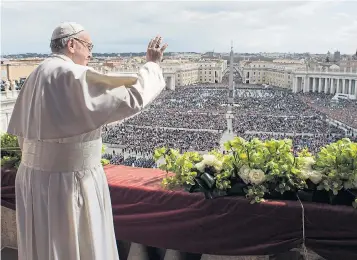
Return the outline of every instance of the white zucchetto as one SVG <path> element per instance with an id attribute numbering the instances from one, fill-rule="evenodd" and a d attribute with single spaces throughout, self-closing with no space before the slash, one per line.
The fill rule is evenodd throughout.
<path id="1" fill-rule="evenodd" d="M 82 31 L 84 31 L 84 27 L 81 25 L 77 23 L 73 22 L 64 22 L 55 28 L 52 34 L 51 40 L 59 39 L 77 34 Z"/>

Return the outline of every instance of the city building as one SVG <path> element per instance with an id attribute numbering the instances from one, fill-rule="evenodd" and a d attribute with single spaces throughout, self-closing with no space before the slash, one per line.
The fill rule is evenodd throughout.
<path id="1" fill-rule="evenodd" d="M 30 73 L 35 69 L 42 60 L 30 61 L 19 61 L 15 60 L 17 61 L 11 61 L 1 66 L 1 79 L 4 80 L 19 80 L 22 78 L 27 78 Z"/>
<path id="2" fill-rule="evenodd" d="M 296 93 L 297 92 L 316 92 L 330 94 L 337 94 L 337 93 L 349 95 L 353 99 L 357 99 L 357 67 L 354 60 L 341 61 L 339 66 L 335 64 L 331 65 L 323 64 L 323 63 L 311 65 L 309 61 L 301 60 L 288 61 L 280 60 L 274 60 L 273 62 L 259 61 L 240 61 L 238 70 L 242 72 L 243 83 L 247 84 L 268 85 L 289 89 Z"/>
<path id="3" fill-rule="evenodd" d="M 350 59 L 340 61 L 339 65 L 341 69 L 346 69 L 348 71 L 352 69 L 353 70 L 357 70 L 357 57 L 356 60 Z"/>
<path id="4" fill-rule="evenodd" d="M 261 61 L 242 61 L 238 64 L 243 70 L 243 83 L 248 84 L 256 84 L 258 85 L 262 84 L 271 85 L 291 89 L 293 82 L 292 80 L 293 76 L 293 70 L 297 68 L 301 68 L 305 66 L 304 62 L 300 60 L 283 60 L 279 59 L 271 62 Z"/>
<path id="5" fill-rule="evenodd" d="M 339 62 L 341 59 L 341 55 L 339 51 L 335 51 L 333 57 L 333 61 L 335 62 Z"/>
<path id="6" fill-rule="evenodd" d="M 163 69 L 164 75 L 167 80 L 169 89 L 173 89 L 177 86 L 184 86 L 199 83 L 221 83 L 223 74 L 227 67 L 227 61 L 218 59 L 204 60 L 196 59 L 192 61 L 189 59 L 184 60 L 182 59 L 177 60 L 171 59 L 166 59 L 161 65 Z M 99 71 L 106 73 L 113 72 L 134 73 L 138 72 L 139 68 L 145 61 L 145 57 L 134 57 L 126 59 L 121 58 L 109 59 L 102 61 L 97 60 L 90 63 L 89 65 Z M 18 80 L 22 78 L 26 78 L 38 65 L 42 60 L 35 59 L 31 61 L 27 60 L 16 61 L 12 61 L 1 67 L 1 80 Z"/>
<path id="7" fill-rule="evenodd" d="M 346 68 L 342 69 L 338 65 L 333 65 L 328 68 L 321 68 L 305 69 L 298 69 L 293 72 L 294 77 L 292 91 L 296 93 L 297 92 L 315 92 L 329 94 L 344 94 L 349 95 L 349 98 L 353 99 L 357 99 L 357 69 L 352 69 L 347 70 Z"/>
<path id="8" fill-rule="evenodd" d="M 227 61 L 218 59 L 206 60 L 193 60 L 195 61 L 179 59 L 181 60 L 168 59 L 164 61 L 161 65 L 168 89 L 173 90 L 177 87 L 182 86 L 190 85 L 200 83 L 221 83 L 223 78 L 224 74 L 223 74 L 227 67 Z M 104 73 L 137 73 L 139 69 L 141 64 L 137 63 L 130 66 L 126 65 L 119 66 L 112 68 L 105 67 L 101 66 L 96 66 L 95 68 L 100 71 Z"/>

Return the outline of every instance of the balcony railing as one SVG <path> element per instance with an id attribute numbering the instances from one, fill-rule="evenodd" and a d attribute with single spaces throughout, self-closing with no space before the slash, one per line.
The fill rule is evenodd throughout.
<path id="1" fill-rule="evenodd" d="M 328 68 L 324 69 L 316 68 L 308 68 L 310 69 L 302 68 L 292 68 L 286 67 L 272 66 L 269 66 L 265 67 L 245 67 L 242 69 L 247 71 L 251 70 L 255 70 L 279 72 L 295 73 L 304 74 L 328 74 L 349 75 L 356 75 L 357 77 L 357 68 L 353 68 L 345 69 L 347 68 L 341 69 L 332 69 Z"/>
<path id="2" fill-rule="evenodd" d="M 328 68 L 324 69 L 320 68 L 308 68 L 310 69 L 302 68 L 297 68 L 293 71 L 295 72 L 313 74 L 317 74 L 315 73 L 322 74 L 339 74 L 343 75 L 348 74 L 355 74 L 357 77 L 357 68 L 353 68 L 345 69 L 347 68 L 341 69 L 342 68 L 336 69 L 332 69 Z"/>

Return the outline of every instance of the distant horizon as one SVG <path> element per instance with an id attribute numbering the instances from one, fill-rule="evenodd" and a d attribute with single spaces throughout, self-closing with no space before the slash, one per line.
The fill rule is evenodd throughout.
<path id="1" fill-rule="evenodd" d="M 355 53 L 357 46 L 357 18 L 353 10 L 357 10 L 357 1 L 237 1 L 233 2 L 215 1 L 192 1 L 148 2 L 98 1 L 81 2 L 49 1 L 44 2 L 22 1 L 2 1 L 1 6 L 2 21 L 1 28 L 2 33 L 1 47 L 2 55 L 26 53 L 39 53 L 46 54 L 50 52 L 49 44 L 51 35 L 55 27 L 64 21 L 72 21 L 82 24 L 91 36 L 94 46 L 94 53 L 116 53 L 145 52 L 150 39 L 159 33 L 163 37 L 164 42 L 169 44 L 167 51 L 174 52 L 208 52 L 214 50 L 219 53 L 226 53 L 230 51 L 232 40 L 235 51 L 241 53 L 277 52 L 286 53 L 311 53 L 322 54 L 338 50 L 342 53 Z"/>
<path id="2" fill-rule="evenodd" d="M 281 54 L 298 55 L 302 55 L 306 54 L 313 55 L 327 55 L 327 51 L 326 53 L 320 53 L 298 52 L 276 52 L 278 51 L 270 52 L 235 52 L 234 50 L 234 54 L 236 55 L 249 54 L 247 55 L 258 54 L 272 54 L 277 53 Z M 43 55 L 49 55 L 52 53 L 50 52 L 18 52 L 20 53 L 0 54 L 0 57 L 19 55 L 30 55 L 34 54 Z M 142 51 L 134 52 L 136 51 L 128 52 L 112 52 L 106 51 L 108 52 L 93 52 L 93 55 L 100 54 L 100 55 L 105 54 L 127 54 L 125 55 L 131 54 L 146 53 L 146 51 Z M 200 54 L 211 53 L 212 51 L 197 52 L 195 51 L 172 51 L 168 52 L 165 52 L 166 55 L 171 54 L 177 53 L 180 54 L 186 54 L 190 53 L 195 54 Z M 353 55 L 357 52 L 349 53 L 341 53 L 340 51 L 341 56 L 348 56 Z M 229 51 L 225 52 L 214 52 L 212 53 L 219 54 L 229 54 Z M 332 54 L 335 52 L 329 52 Z"/>

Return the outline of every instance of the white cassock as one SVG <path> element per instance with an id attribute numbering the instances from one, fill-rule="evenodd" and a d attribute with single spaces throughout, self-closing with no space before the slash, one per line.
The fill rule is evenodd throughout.
<path id="1" fill-rule="evenodd" d="M 113 220 L 110 196 L 106 177 L 101 164 L 101 126 L 134 115 L 150 102 L 164 89 L 165 85 L 161 69 L 156 63 L 148 62 L 141 69 L 136 78 L 104 75 L 96 72 L 88 67 L 75 64 L 67 57 L 62 55 L 54 55 L 40 64 L 26 81 L 16 102 L 8 129 L 8 133 L 18 136 L 22 153 L 22 161 L 16 176 L 16 206 L 19 260 L 119 260 L 113 225 Z"/>

